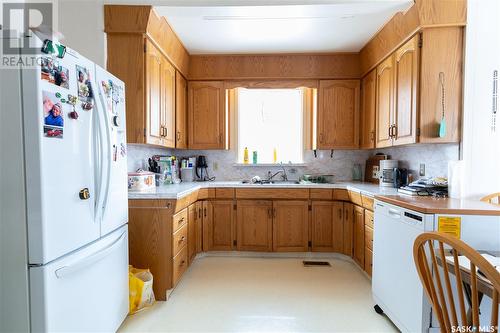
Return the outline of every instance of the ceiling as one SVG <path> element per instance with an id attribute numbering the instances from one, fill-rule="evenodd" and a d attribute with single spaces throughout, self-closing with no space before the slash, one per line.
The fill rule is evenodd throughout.
<path id="1" fill-rule="evenodd" d="M 247 54 L 272 53 L 354 52 L 358 52 L 383 25 L 397 12 L 406 10 L 413 4 L 413 0 L 374 0 L 366 1 L 352 0 L 350 1 L 336 1 L 330 4 L 300 5 L 221 6 L 220 4 L 211 6 L 155 6 L 157 13 L 165 17 L 187 49 L 190 54 Z"/>

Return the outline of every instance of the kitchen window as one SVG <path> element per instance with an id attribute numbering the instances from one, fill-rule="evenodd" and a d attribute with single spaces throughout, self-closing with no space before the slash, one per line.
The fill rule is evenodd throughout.
<path id="1" fill-rule="evenodd" d="M 238 88 L 236 92 L 237 98 L 237 107 L 238 163 L 244 163 L 244 150 L 248 147 L 249 163 L 253 165 L 253 151 L 257 152 L 257 164 L 284 163 L 303 163 L 304 141 L 304 124 L 306 119 L 304 110 L 306 90 L 302 88 L 288 89 L 254 89 Z M 276 151 L 276 161 L 274 157 L 274 151 Z"/>

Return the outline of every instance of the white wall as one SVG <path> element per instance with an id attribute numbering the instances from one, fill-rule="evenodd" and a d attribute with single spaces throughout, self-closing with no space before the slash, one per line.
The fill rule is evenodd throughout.
<path id="1" fill-rule="evenodd" d="M 498 16 L 500 12 L 500 0 L 469 0 L 467 12 L 465 71 L 464 115 L 463 136 L 464 183 L 463 188 L 464 197 L 478 197 L 500 191 L 500 117 L 497 113 L 497 120 L 496 133 L 491 130 L 492 114 L 492 104 L 493 70 L 500 70 L 500 21 Z"/>
<path id="2" fill-rule="evenodd" d="M 57 25 L 57 30 L 62 33 L 63 37 L 61 42 L 93 61 L 105 69 L 106 61 L 106 37 L 104 31 L 104 19 L 103 0 L 58 0 L 57 3 L 58 20 Z"/>

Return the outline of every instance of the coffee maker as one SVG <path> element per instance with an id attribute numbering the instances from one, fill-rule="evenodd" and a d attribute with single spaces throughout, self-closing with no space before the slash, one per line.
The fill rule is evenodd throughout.
<path id="1" fill-rule="evenodd" d="M 208 174 L 208 170 L 207 172 L 208 166 L 206 156 L 202 155 L 199 155 L 196 160 L 196 176 L 198 177 L 198 181 L 208 181 L 209 179 Z"/>

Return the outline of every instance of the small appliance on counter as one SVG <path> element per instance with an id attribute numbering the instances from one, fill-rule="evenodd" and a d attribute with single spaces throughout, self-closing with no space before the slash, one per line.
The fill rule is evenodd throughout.
<path id="1" fill-rule="evenodd" d="M 397 160 L 380 160 L 379 179 L 379 185 L 382 187 L 394 187 L 395 181 L 395 177 L 394 179 L 395 174 L 394 169 L 398 168 L 399 161 Z"/>
<path id="2" fill-rule="evenodd" d="M 368 158 L 365 164 L 365 174 L 364 178 L 365 182 L 369 182 L 379 184 L 380 178 L 379 179 L 380 167 L 380 161 L 382 160 L 386 160 L 390 158 L 390 157 L 391 156 L 380 153 L 378 153 Z"/>
<path id="3" fill-rule="evenodd" d="M 206 156 L 202 155 L 197 156 L 196 165 L 196 176 L 198 177 L 197 181 L 207 181 L 211 180 L 211 179 L 208 174 L 208 166 Z"/>

